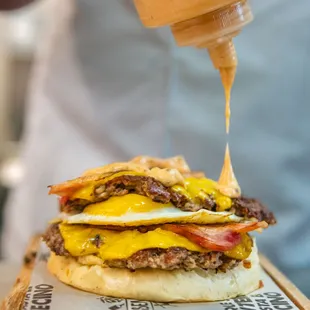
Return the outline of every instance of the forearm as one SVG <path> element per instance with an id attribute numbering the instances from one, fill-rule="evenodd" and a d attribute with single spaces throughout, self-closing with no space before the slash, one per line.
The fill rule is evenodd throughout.
<path id="1" fill-rule="evenodd" d="M 20 8 L 32 2 L 34 2 L 34 0 L 0 0 L 0 10 L 12 10 Z"/>

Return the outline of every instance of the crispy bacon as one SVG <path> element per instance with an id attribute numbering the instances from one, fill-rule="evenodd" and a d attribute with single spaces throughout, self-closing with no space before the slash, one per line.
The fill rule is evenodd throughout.
<path id="1" fill-rule="evenodd" d="M 77 190 L 87 185 L 91 182 L 95 182 L 118 172 L 127 171 L 134 171 L 140 173 L 147 173 L 150 171 L 145 166 L 133 163 L 127 162 L 123 162 L 121 163 L 115 163 L 111 164 L 101 167 L 85 171 L 81 176 L 75 179 L 71 180 L 58 184 L 49 186 L 50 189 L 49 194 L 55 194 L 61 196 L 69 196 L 73 194 Z"/>
<path id="2" fill-rule="evenodd" d="M 59 204 L 62 206 L 66 204 L 68 202 L 69 198 L 68 196 L 63 196 L 59 198 Z"/>
<path id="3" fill-rule="evenodd" d="M 77 190 L 85 186 L 85 183 L 82 178 L 78 178 L 76 179 L 67 181 L 63 183 L 48 186 L 50 190 L 49 191 L 48 195 L 55 194 L 61 196 L 70 196 Z"/>
<path id="4" fill-rule="evenodd" d="M 185 237 L 191 241 L 199 245 L 204 248 L 215 251 L 228 251 L 233 249 L 237 245 L 241 242 L 241 237 L 240 233 L 244 233 L 255 230 L 261 228 L 265 228 L 269 225 L 264 222 L 255 222 L 253 223 L 235 223 L 223 225 L 208 225 L 204 226 L 192 225 L 183 225 L 167 224 L 163 225 L 163 228 Z"/>
<path id="5" fill-rule="evenodd" d="M 260 221 L 262 222 L 257 222 L 239 223 L 232 223 L 221 225 L 210 225 L 210 227 L 216 227 L 220 228 L 221 227 L 226 229 L 230 229 L 236 232 L 243 233 L 261 229 L 264 229 L 268 227 L 268 224 L 264 221 Z"/>

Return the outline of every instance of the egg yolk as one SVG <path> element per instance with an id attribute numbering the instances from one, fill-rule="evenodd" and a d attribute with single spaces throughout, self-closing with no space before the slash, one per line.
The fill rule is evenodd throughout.
<path id="1" fill-rule="evenodd" d="M 89 215 L 110 216 L 119 216 L 123 215 L 127 213 L 143 213 L 166 208 L 174 206 L 171 204 L 163 204 L 152 201 L 150 198 L 136 194 L 126 194 L 128 195 L 111 197 L 107 200 L 102 202 L 92 204 L 86 207 L 83 212 Z"/>

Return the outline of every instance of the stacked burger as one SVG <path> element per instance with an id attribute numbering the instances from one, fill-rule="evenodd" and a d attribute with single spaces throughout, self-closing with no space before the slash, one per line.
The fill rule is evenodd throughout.
<path id="1" fill-rule="evenodd" d="M 257 200 L 243 197 L 229 197 L 223 193 L 218 183 L 205 177 L 203 173 L 192 172 L 182 157 L 159 159 L 142 156 L 125 163 L 116 163 L 86 171 L 81 177 L 50 187 L 50 193 L 60 196 L 60 218 L 51 223 L 43 237 L 51 252 L 48 268 L 60 281 L 86 291 L 109 296 L 167 302 L 212 301 L 226 299 L 251 292 L 259 287 L 261 278 L 259 262 L 255 241 L 248 233 L 254 231 L 261 231 L 276 222 L 273 214 Z"/>

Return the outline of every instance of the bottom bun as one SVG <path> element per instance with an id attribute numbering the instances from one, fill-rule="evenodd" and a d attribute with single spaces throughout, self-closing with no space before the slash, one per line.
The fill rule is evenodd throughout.
<path id="1" fill-rule="evenodd" d="M 247 261 L 251 261 L 251 269 L 246 269 L 242 263 L 225 273 L 212 270 L 204 270 L 198 269 L 194 271 L 189 271 L 179 270 L 169 271 L 154 269 L 139 270 L 132 272 L 126 269 L 109 268 L 105 268 L 98 265 L 88 266 L 78 263 L 75 258 L 58 256 L 52 253 L 48 263 L 48 269 L 52 273 L 61 281 L 76 288 L 101 295 L 124 298 L 162 302 L 187 302 L 210 301 L 222 300 L 250 293 L 258 288 L 261 277 L 261 270 L 256 245 L 254 245 L 252 252 Z"/>

